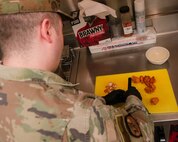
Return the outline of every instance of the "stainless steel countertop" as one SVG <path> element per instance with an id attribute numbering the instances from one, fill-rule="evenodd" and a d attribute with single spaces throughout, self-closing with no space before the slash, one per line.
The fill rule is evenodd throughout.
<path id="1" fill-rule="evenodd" d="M 77 56 L 78 55 L 76 59 L 75 64 L 77 64 L 78 65 L 73 72 L 76 76 L 72 75 L 71 82 L 75 83 L 77 82 L 81 84 L 77 88 L 91 93 L 94 93 L 95 80 L 96 76 L 105 75 L 125 73 L 132 72 L 149 70 L 166 68 L 168 71 L 176 98 L 176 99 L 178 103 L 178 86 L 177 88 L 178 82 L 178 69 L 177 65 L 178 59 L 178 34 L 176 31 L 175 33 L 171 33 L 163 35 L 158 35 L 156 44 L 149 45 L 145 46 L 135 47 L 127 49 L 118 50 L 102 53 L 94 54 L 90 54 L 88 48 L 84 48 L 77 50 L 76 51 Z M 151 47 L 156 45 L 165 47 L 166 48 L 170 51 L 170 57 L 168 61 L 162 65 L 154 65 L 148 62 L 145 56 L 145 53 L 147 49 Z M 153 114 L 153 118 L 155 122 L 175 121 L 178 120 L 178 113 L 168 113 L 166 114 Z"/>

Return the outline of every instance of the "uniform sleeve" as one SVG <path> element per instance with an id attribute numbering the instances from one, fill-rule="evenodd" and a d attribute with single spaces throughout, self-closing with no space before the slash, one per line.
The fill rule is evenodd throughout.
<path id="1" fill-rule="evenodd" d="M 68 140 L 68 142 L 74 141 L 81 142 L 89 142 L 93 141 L 106 142 L 118 142 L 118 138 L 115 126 L 114 119 L 114 113 L 115 115 L 114 109 L 112 106 L 108 106 L 104 104 L 104 101 L 100 98 L 95 98 L 85 96 L 86 98 L 81 102 L 79 102 L 74 105 L 74 109 L 73 111 L 74 115 L 73 117 L 67 126 L 66 132 L 66 136 Z"/>
<path id="2" fill-rule="evenodd" d="M 135 113 L 140 112 L 139 116 L 134 116 L 135 120 L 137 118 L 141 120 L 140 116 L 144 116 L 145 120 L 143 120 L 140 124 L 140 126 L 144 128 L 148 128 L 149 130 L 143 130 L 144 136 L 146 137 L 150 128 L 149 123 L 149 119 L 147 118 L 149 115 L 143 105 L 137 98 L 133 96 L 128 98 L 125 106 L 121 108 L 116 108 L 112 106 L 106 105 L 103 99 L 99 97 L 96 98 L 88 95 L 80 94 L 80 100 L 77 101 L 74 105 L 73 113 L 73 117 L 68 124 L 66 128 L 66 132 L 65 134 L 68 142 L 74 141 L 81 142 L 101 141 L 102 142 L 119 142 L 124 140 L 127 141 L 127 137 L 132 140 L 133 138 L 129 134 L 126 127 L 125 128 L 124 119 L 125 115 L 126 115 L 132 111 L 134 112 L 132 114 L 138 115 Z M 152 137 L 152 130 L 149 132 Z M 139 140 L 143 141 L 143 138 L 139 138 Z M 137 108 L 139 109 L 135 109 L 135 106 L 139 107 Z"/>
<path id="3" fill-rule="evenodd" d="M 153 121 L 151 115 L 148 111 L 144 105 L 141 100 L 136 97 L 132 95 L 128 97 L 126 101 L 126 106 L 125 104 L 124 111 L 125 109 L 127 116 L 128 114 L 132 115 L 133 119 L 134 117 L 135 119 L 139 125 L 142 135 L 142 136 L 145 141 L 154 141 L 154 126 Z"/>

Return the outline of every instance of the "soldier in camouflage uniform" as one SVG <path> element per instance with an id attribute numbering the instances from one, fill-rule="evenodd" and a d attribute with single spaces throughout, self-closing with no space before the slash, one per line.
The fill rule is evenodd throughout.
<path id="1" fill-rule="evenodd" d="M 69 16 L 62 11 L 62 0 L 0 0 L 0 45 L 2 56 L 2 65 L 0 65 L 0 142 L 86 142 L 154 142 L 153 132 L 154 134 L 153 125 L 150 115 L 143 105 L 140 99 L 133 95 L 127 97 L 125 105 L 119 108 L 114 108 L 113 106 L 105 105 L 105 99 L 74 89 L 75 85 L 71 84 L 52 72 L 57 68 L 63 47 L 62 25 L 60 15 Z"/>

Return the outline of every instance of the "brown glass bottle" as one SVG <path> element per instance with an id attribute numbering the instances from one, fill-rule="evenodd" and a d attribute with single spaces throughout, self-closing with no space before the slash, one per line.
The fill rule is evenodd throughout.
<path id="1" fill-rule="evenodd" d="M 123 31 L 125 37 L 128 37 L 132 35 L 133 33 L 133 29 L 131 17 L 129 7 L 127 6 L 122 6 L 120 9 L 121 18 Z"/>

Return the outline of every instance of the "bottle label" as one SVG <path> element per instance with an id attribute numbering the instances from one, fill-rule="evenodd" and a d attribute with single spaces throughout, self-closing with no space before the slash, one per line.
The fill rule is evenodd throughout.
<path id="1" fill-rule="evenodd" d="M 138 12 L 134 13 L 136 14 L 136 22 L 137 32 L 140 33 L 144 33 L 146 29 L 145 28 L 145 12 L 144 11 L 142 12 Z"/>
<path id="2" fill-rule="evenodd" d="M 123 30 L 125 35 L 133 33 L 132 23 L 125 23 L 127 24 L 123 24 Z"/>

